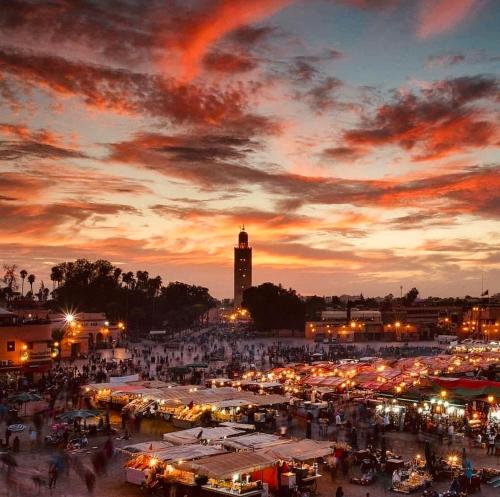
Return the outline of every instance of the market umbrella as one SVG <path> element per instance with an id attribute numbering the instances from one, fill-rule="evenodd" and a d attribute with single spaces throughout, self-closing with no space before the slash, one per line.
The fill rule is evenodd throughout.
<path id="1" fill-rule="evenodd" d="M 77 419 L 77 418 L 84 419 L 98 416 L 99 415 L 99 411 L 95 410 L 77 410 L 73 411 L 69 411 L 58 415 L 57 418 L 60 419 L 65 420 L 65 421 Z"/>
<path id="2" fill-rule="evenodd" d="M 11 402 L 20 403 L 25 403 L 33 401 L 39 401 L 43 399 L 40 395 L 28 392 L 21 392 L 10 397 L 9 399 Z"/>
<path id="3" fill-rule="evenodd" d="M 26 416 L 27 409 L 26 404 L 29 402 L 42 400 L 42 397 L 40 395 L 28 392 L 21 392 L 10 397 L 9 400 L 11 402 L 20 404 L 24 404 L 24 415 Z"/>
<path id="4" fill-rule="evenodd" d="M 8 430 L 13 433 L 18 432 L 22 432 L 26 428 L 25 425 L 21 424 L 13 424 L 8 426 Z"/>

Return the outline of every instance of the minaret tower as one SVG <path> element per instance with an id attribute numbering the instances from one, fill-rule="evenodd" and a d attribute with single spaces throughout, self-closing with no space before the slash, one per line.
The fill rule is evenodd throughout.
<path id="1" fill-rule="evenodd" d="M 252 249 L 248 244 L 248 236 L 244 226 L 242 226 L 238 238 L 238 246 L 234 248 L 234 307 L 240 307 L 243 299 L 243 294 L 244 290 L 252 286 Z"/>

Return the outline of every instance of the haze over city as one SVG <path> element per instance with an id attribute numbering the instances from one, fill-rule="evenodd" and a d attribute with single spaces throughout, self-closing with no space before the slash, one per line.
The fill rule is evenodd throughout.
<path id="1" fill-rule="evenodd" d="M 3 2 L 0 11 L 0 262 L 21 265 L 47 283 L 52 265 L 77 258 L 106 259 L 126 270 L 146 269 L 168 281 L 184 281 L 208 287 L 214 297 L 232 297 L 233 250 L 241 224 L 245 224 L 253 250 L 253 284 L 274 281 L 304 294 L 333 295 L 343 293 L 382 295 L 418 287 L 421 296 L 478 296 L 484 287 L 497 292 L 500 279 L 499 70 L 500 3 L 486 0 L 334 0 L 100 1 L 60 2 L 19 0 Z"/>

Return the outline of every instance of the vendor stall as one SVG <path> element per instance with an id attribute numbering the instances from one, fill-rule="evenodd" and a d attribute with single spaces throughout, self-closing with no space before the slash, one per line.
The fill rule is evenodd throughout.
<path id="1" fill-rule="evenodd" d="M 138 485 L 143 484 L 148 477 L 150 479 L 153 473 L 158 478 L 169 475 L 173 472 L 170 463 L 183 463 L 183 462 L 224 453 L 224 450 L 216 447 L 197 444 L 197 445 L 167 447 L 154 451 L 141 452 L 133 457 L 125 464 L 126 472 L 126 481 Z"/>
<path id="2" fill-rule="evenodd" d="M 412 467 L 407 469 L 399 469 L 394 471 L 392 482 L 392 489 L 394 492 L 407 494 L 425 489 L 431 483 L 432 479 L 428 473 L 422 470 L 414 470 Z"/>
<path id="3" fill-rule="evenodd" d="M 189 471 L 194 475 L 207 477 L 207 482 L 201 488 L 207 491 L 225 495 L 239 495 L 248 497 L 261 495 L 264 485 L 273 490 L 278 489 L 277 459 L 268 455 L 253 452 L 224 454 L 179 464 L 173 464 L 174 468 L 181 468 L 185 471 Z"/>

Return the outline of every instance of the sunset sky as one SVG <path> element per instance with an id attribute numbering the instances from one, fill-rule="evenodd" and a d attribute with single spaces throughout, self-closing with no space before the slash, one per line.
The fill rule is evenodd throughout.
<path id="1" fill-rule="evenodd" d="M 488 0 L 2 0 L 0 10 L 0 263 L 16 263 L 50 285 L 50 267 L 59 262 L 79 258 L 108 259 L 126 270 L 144 269 L 168 282 L 178 280 L 207 286 L 215 297 L 232 297 L 232 252 L 241 223 L 246 225 L 254 251 L 254 283 L 272 281 L 306 294 L 360 293 L 379 296 L 416 286 L 423 296 L 480 294 L 482 273 L 489 292 L 500 292 L 500 1 Z"/>

